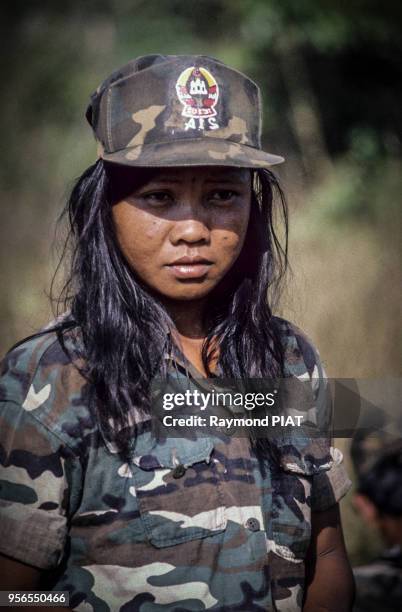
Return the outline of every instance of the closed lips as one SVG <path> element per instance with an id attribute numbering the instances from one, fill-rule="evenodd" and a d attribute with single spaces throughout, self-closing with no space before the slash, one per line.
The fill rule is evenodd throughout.
<path id="1" fill-rule="evenodd" d="M 201 257 L 192 257 L 186 256 L 172 262 L 168 265 L 172 266 L 181 265 L 192 265 L 209 264 L 213 263 L 211 261 Z"/>
<path id="2" fill-rule="evenodd" d="M 212 264 L 210 260 L 197 256 L 193 257 L 185 256 L 167 265 L 167 268 L 171 270 L 175 277 L 180 280 L 189 280 L 202 278 L 206 276 Z"/>

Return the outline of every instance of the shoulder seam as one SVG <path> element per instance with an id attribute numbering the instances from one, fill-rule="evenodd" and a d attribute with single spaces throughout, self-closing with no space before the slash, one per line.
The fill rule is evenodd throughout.
<path id="1" fill-rule="evenodd" d="M 29 381 L 31 386 L 34 383 L 36 376 L 43 360 L 48 351 L 58 342 L 60 345 L 60 349 L 64 352 L 62 347 L 59 341 L 57 334 L 56 333 L 56 337 L 46 346 L 44 348 L 37 360 L 36 364 L 30 375 Z M 43 339 L 43 344 L 47 345 L 45 343 L 50 340 L 42 337 L 41 340 Z M 74 361 L 70 360 L 70 365 L 74 366 L 73 362 Z M 49 333 L 55 333 L 55 330 L 50 330 Z"/>
<path id="2" fill-rule="evenodd" d="M 41 354 L 37 362 L 36 368 L 35 369 L 32 375 L 32 382 L 33 382 L 35 378 L 40 365 L 42 360 L 51 347 L 58 342 L 58 338 L 56 334 L 56 337 L 44 350 Z"/>

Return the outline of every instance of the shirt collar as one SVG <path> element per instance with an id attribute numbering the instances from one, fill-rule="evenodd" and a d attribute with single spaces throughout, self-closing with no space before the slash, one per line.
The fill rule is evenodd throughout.
<path id="1" fill-rule="evenodd" d="M 204 379 L 206 378 L 187 358 L 176 344 L 172 342 L 170 351 L 166 350 L 163 357 L 170 365 L 170 367 L 174 368 L 178 367 L 185 371 L 187 374 L 189 376 L 196 379 Z M 216 374 L 218 377 L 223 373 L 218 363 L 217 367 Z M 170 329 L 167 333 L 171 335 Z"/>

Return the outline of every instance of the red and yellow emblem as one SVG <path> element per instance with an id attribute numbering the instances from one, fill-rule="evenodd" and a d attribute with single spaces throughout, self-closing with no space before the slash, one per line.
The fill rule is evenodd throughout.
<path id="1" fill-rule="evenodd" d="M 186 129 L 190 128 L 201 129 L 215 129 L 219 127 L 215 120 L 208 120 L 217 114 L 215 108 L 219 95 L 219 87 L 214 77 L 206 68 L 193 66 L 184 70 L 180 75 L 176 83 L 176 91 L 179 99 L 183 106 L 182 116 L 195 119 L 207 119 L 207 122 L 202 121 L 192 122 L 192 125 L 186 124 Z"/>

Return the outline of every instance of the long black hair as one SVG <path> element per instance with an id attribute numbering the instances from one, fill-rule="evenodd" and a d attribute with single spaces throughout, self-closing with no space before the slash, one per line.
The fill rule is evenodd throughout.
<path id="1" fill-rule="evenodd" d="M 157 298 L 149 292 L 128 264 L 118 246 L 111 212 L 113 204 L 147 180 L 154 170 L 142 168 L 136 171 L 97 160 L 77 181 L 61 217 L 68 220 L 69 231 L 62 259 L 70 255 L 67 278 L 57 302 L 59 315 L 60 307 L 69 312 L 55 327 L 61 339 L 67 330 L 78 329 L 81 344 L 76 349 L 81 358 L 81 371 L 90 384 L 92 399 L 103 434 L 117 445 L 124 457 L 129 457 L 137 413 L 150 413 L 150 383 L 156 374 L 166 375 L 166 361 L 162 356 L 171 350 L 173 321 Z M 276 320 L 272 313 L 277 304 L 287 263 L 288 216 L 285 199 L 274 173 L 263 169 L 253 172 L 252 202 L 249 223 L 242 252 L 221 285 L 211 293 L 205 318 L 207 333 L 201 353 L 206 373 L 211 374 L 210 365 L 214 346 L 219 346 L 219 365 L 224 377 L 235 379 L 255 377 L 273 378 L 283 375 L 283 349 Z M 278 221 L 282 221 L 283 247 L 275 229 Z"/>

